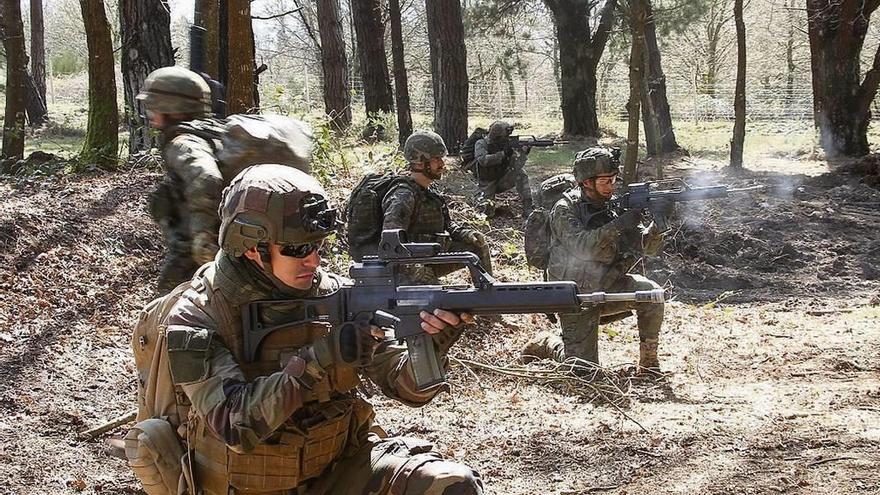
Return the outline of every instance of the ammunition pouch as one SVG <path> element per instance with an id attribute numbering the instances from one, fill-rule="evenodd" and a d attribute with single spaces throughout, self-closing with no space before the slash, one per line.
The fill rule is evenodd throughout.
<path id="1" fill-rule="evenodd" d="M 349 439 L 350 430 L 358 427 L 352 423 L 356 399 L 339 399 L 332 402 L 308 407 L 298 412 L 266 440 L 247 452 L 238 451 L 227 446 L 225 442 L 204 428 L 191 439 L 194 456 L 195 481 L 198 487 L 207 493 L 228 494 L 230 486 L 236 493 L 273 492 L 295 489 L 304 482 L 321 474 L 331 463 L 342 455 Z"/>
<path id="2" fill-rule="evenodd" d="M 149 196 L 148 201 L 149 212 L 152 219 L 164 228 L 176 226 L 180 221 L 174 206 L 178 204 L 179 198 L 176 197 L 172 184 L 165 178 Z"/>
<path id="3" fill-rule="evenodd" d="M 182 489 L 186 486 L 182 476 L 182 461 L 185 452 L 182 444 L 170 423 L 162 419 L 153 418 L 139 422 L 124 436 L 125 452 L 129 464 L 136 476 L 142 483 L 144 491 L 149 495 L 172 495 L 183 493 Z"/>

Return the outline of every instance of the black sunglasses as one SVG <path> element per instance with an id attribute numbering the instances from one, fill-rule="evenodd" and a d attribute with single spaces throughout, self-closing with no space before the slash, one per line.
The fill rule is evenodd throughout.
<path id="1" fill-rule="evenodd" d="M 304 258 L 323 247 L 323 241 L 318 241 L 316 242 L 301 244 L 289 244 L 281 246 L 280 253 L 284 256 L 298 258 Z"/>

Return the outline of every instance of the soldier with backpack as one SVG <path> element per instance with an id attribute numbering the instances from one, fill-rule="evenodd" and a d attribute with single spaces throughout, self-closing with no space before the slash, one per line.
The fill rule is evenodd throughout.
<path id="1" fill-rule="evenodd" d="M 494 201 L 495 195 L 515 187 L 522 202 L 523 218 L 527 218 L 532 210 L 532 198 L 528 176 L 524 169 L 530 149 L 526 146 L 520 149 L 511 146 L 509 139 L 513 131 L 513 126 L 504 121 L 496 121 L 491 124 L 487 133 L 483 138 L 476 141 L 474 145 L 474 158 L 471 168 L 478 182 L 477 206 L 490 218 L 494 217 L 496 209 Z"/>
<path id="2" fill-rule="evenodd" d="M 307 171 L 311 152 L 311 133 L 306 125 L 284 117 L 235 115 L 225 120 L 212 117 L 212 94 L 203 77 L 182 67 L 173 66 L 156 69 L 146 78 L 143 90 L 137 96 L 152 127 L 161 132 L 160 145 L 166 176 L 150 197 L 150 214 L 162 229 L 167 250 L 158 283 L 158 292 L 166 292 L 192 276 L 198 266 L 213 259 L 218 250 L 216 234 L 220 222 L 216 213 L 223 187 L 240 171 L 249 165 L 260 163 L 281 163 Z"/>
<path id="3" fill-rule="evenodd" d="M 577 153 L 573 166 L 574 178 L 577 186 L 566 191 L 547 214 L 538 210 L 529 218 L 526 228 L 526 252 L 529 263 L 544 269 L 548 280 L 574 280 L 583 292 L 599 291 L 622 292 L 659 288 L 659 285 L 643 276 L 629 272 L 642 256 L 656 254 L 661 247 L 662 237 L 653 222 L 644 226 L 642 210 L 630 210 L 620 214 L 607 208 L 606 203 L 611 199 L 619 166 L 619 150 L 610 151 L 602 147 L 594 147 Z M 560 315 L 562 337 L 546 332 L 539 333 L 523 350 L 523 355 L 541 358 L 549 357 L 560 361 L 574 356 L 598 364 L 598 331 L 600 322 L 624 318 L 636 311 L 640 342 L 640 369 L 658 369 L 657 347 L 664 309 L 663 304 L 617 302 L 603 304 L 577 314 Z M 571 179 L 551 178 L 541 186 L 549 192 L 559 191 L 552 185 L 569 183 Z"/>
<path id="4" fill-rule="evenodd" d="M 480 477 L 467 466 L 443 459 L 430 442 L 410 437 L 388 437 L 374 423 L 375 411 L 360 392 L 361 379 L 369 379 L 387 396 L 411 406 L 423 406 L 445 388 L 439 386 L 417 391 L 406 348 L 384 338 L 384 331 L 362 320 L 330 328 L 322 322 L 299 323 L 265 335 L 251 360 L 245 352 L 242 311 L 250 302 L 282 299 L 286 303 L 261 309 L 261 321 L 269 325 L 298 320 L 298 307 L 289 300 L 322 297 L 351 282 L 321 269 L 320 246 L 338 226 L 335 209 L 328 203 L 327 194 L 314 178 L 292 168 L 276 165 L 256 165 L 240 173 L 225 190 L 220 208 L 219 252 L 215 260 L 202 266 L 191 280 L 146 306 L 132 336 L 132 346 L 138 373 L 138 421 L 125 437 L 125 449 L 129 464 L 149 495 L 193 494 L 222 495 L 243 493 L 264 495 L 397 493 L 438 495 L 445 494 L 479 495 L 483 491 Z M 431 335 L 441 360 L 460 336 L 471 316 L 438 309 L 421 317 L 423 330 Z"/>
<path id="5" fill-rule="evenodd" d="M 489 246 L 484 236 L 475 230 L 452 222 L 445 199 L 434 187 L 434 183 L 441 178 L 445 167 L 443 159 L 448 152 L 441 136 L 429 131 L 420 131 L 412 134 L 404 144 L 404 157 L 408 164 L 408 170 L 401 174 L 369 175 L 353 190 L 347 209 L 349 249 L 354 259 L 359 261 L 365 255 L 375 255 L 382 230 L 399 229 L 405 230 L 408 242 L 424 242 L 439 243 L 445 252 L 472 252 L 478 256 L 484 268 L 491 273 L 491 260 Z M 437 284 L 440 277 L 462 267 L 456 265 L 407 266 L 404 272 L 408 283 Z"/>

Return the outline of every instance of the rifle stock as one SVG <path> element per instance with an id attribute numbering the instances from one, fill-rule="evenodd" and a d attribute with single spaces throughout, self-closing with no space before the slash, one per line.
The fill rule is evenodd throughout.
<path id="1" fill-rule="evenodd" d="M 400 230 L 383 231 L 378 257 L 367 256 L 362 263 L 353 263 L 350 269 L 352 282 L 331 295 L 310 299 L 252 302 L 243 310 L 245 360 L 252 361 L 255 357 L 261 341 L 269 334 L 309 322 L 322 322 L 335 326 L 352 321 L 366 314 L 373 315 L 373 323 L 379 326 L 394 326 L 394 339 L 406 342 L 417 389 L 423 390 L 445 382 L 445 377 L 441 357 L 437 355 L 431 336 L 422 330 L 420 312 L 442 309 L 460 313 L 465 312 L 478 315 L 536 313 L 576 313 L 587 305 L 613 301 L 664 302 L 663 289 L 630 293 L 605 293 L 579 294 L 577 285 L 571 281 L 551 282 L 508 283 L 498 282 L 480 266 L 478 257 L 471 253 L 438 253 L 440 246 L 436 244 L 407 244 Z M 413 263 L 426 264 L 462 263 L 470 270 L 474 286 L 398 285 L 400 267 Z M 262 315 L 266 308 L 272 308 L 274 313 L 283 312 L 289 317 L 282 322 L 271 325 L 264 323 Z"/>

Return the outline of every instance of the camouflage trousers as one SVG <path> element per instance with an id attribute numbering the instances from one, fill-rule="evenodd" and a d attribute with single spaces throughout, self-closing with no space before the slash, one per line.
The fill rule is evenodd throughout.
<path id="1" fill-rule="evenodd" d="M 450 264 L 426 265 L 417 264 L 403 267 L 400 272 L 403 278 L 402 282 L 406 285 L 436 285 L 440 283 L 440 278 L 464 267 L 462 264 Z M 469 252 L 477 255 L 483 268 L 491 274 L 492 272 L 492 265 L 489 245 L 483 244 L 479 245 L 462 241 L 453 241 L 444 252 Z"/>
<path id="2" fill-rule="evenodd" d="M 529 178 L 524 169 L 526 155 L 521 152 L 513 161 L 513 165 L 498 180 L 479 180 L 478 185 L 479 191 L 476 197 L 477 208 L 481 210 L 488 216 L 493 216 L 495 209 L 494 201 L 495 195 L 515 187 L 520 198 L 525 215 L 531 212 L 533 203 L 530 186 Z"/>
<path id="3" fill-rule="evenodd" d="M 200 265 L 192 258 L 192 249 L 190 239 L 179 232 L 163 227 L 163 233 L 165 237 L 166 252 L 157 285 L 157 293 L 164 294 L 169 292 L 183 282 L 190 280 Z"/>
<path id="4" fill-rule="evenodd" d="M 381 438 L 371 432 L 366 443 L 355 454 L 339 461 L 328 471 L 309 484 L 304 493 L 310 495 L 478 495 L 483 493 L 483 485 L 478 473 L 465 465 L 442 459 L 441 455 L 434 451 L 431 443 L 423 440 L 405 437 Z"/>
<path id="5" fill-rule="evenodd" d="M 640 341 L 658 339 L 664 315 L 664 304 L 625 302 L 616 302 L 603 304 L 577 314 L 559 314 L 562 330 L 562 341 L 564 348 L 560 350 L 557 345 L 551 351 L 555 359 L 561 361 L 569 357 L 576 357 L 598 364 L 598 332 L 600 323 L 608 322 L 628 317 L 635 309 Z M 641 275 L 627 274 L 605 290 L 609 292 L 628 292 L 661 288 L 658 284 Z"/>

